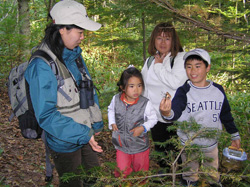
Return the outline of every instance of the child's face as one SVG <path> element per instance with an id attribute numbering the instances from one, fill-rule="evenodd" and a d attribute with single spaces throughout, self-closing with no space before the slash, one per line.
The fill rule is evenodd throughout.
<path id="1" fill-rule="evenodd" d="M 210 69 L 211 64 L 210 66 L 209 64 L 207 68 L 205 64 L 203 61 L 197 60 L 188 60 L 186 63 L 186 67 L 185 65 L 187 75 L 190 80 L 195 86 L 200 87 L 204 87 L 208 85 L 209 84 L 206 80 L 207 71 L 208 73 Z"/>
<path id="2" fill-rule="evenodd" d="M 142 82 L 139 78 L 135 77 L 131 77 L 128 81 L 128 83 L 125 89 L 126 90 L 122 90 L 125 92 L 125 96 L 127 100 L 132 102 L 134 101 L 142 94 L 143 88 Z"/>

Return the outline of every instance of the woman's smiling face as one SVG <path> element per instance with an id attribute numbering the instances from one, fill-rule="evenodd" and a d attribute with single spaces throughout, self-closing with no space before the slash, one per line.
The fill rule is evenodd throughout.
<path id="1" fill-rule="evenodd" d="M 160 53 L 161 54 L 167 54 L 171 51 L 172 39 L 170 36 L 170 34 L 166 35 L 166 33 L 165 32 L 161 32 L 161 34 L 156 37 L 155 40 L 155 47 Z"/>

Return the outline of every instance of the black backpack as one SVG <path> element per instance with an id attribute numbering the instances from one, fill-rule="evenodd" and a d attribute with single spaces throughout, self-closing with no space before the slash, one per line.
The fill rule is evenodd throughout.
<path id="1" fill-rule="evenodd" d="M 40 138 L 43 130 L 42 130 L 37 121 L 35 116 L 33 107 L 31 101 L 29 90 L 29 86 L 24 77 L 25 70 L 26 70 L 29 64 L 34 58 L 39 57 L 46 61 L 49 64 L 58 80 L 58 70 L 56 65 L 53 59 L 45 52 L 41 50 L 36 50 L 32 55 L 29 60 L 12 69 L 9 74 L 7 85 L 8 87 L 8 93 L 10 100 L 11 105 L 13 112 L 9 118 L 10 122 L 15 115 L 18 119 L 19 125 L 23 137 L 30 139 L 36 139 Z"/>
<path id="2" fill-rule="evenodd" d="M 43 130 L 39 125 L 36 119 L 30 96 L 29 90 L 29 86 L 24 77 L 25 70 L 26 70 L 29 64 L 34 58 L 38 57 L 43 59 L 50 66 L 52 70 L 55 75 L 58 82 L 58 91 L 63 94 L 68 101 L 72 99 L 59 87 L 63 84 L 63 80 L 59 77 L 58 73 L 58 69 L 53 59 L 45 52 L 41 50 L 36 50 L 32 55 L 28 61 L 23 63 L 16 67 L 11 70 L 9 75 L 7 84 L 8 88 L 8 93 L 10 100 L 11 105 L 13 112 L 9 118 L 10 122 L 15 115 L 18 119 L 19 123 L 20 130 L 21 128 L 21 133 L 24 138 L 31 139 L 35 139 L 42 138 L 45 145 L 46 151 L 46 174 L 45 181 L 50 182 L 53 178 L 53 171 L 54 165 L 50 161 L 50 154 Z"/>

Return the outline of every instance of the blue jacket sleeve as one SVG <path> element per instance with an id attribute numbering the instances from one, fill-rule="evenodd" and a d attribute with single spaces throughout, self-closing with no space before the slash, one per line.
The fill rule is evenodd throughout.
<path id="1" fill-rule="evenodd" d="M 25 73 L 25 78 L 29 84 L 31 100 L 32 102 L 36 117 L 40 126 L 48 133 L 53 136 L 63 141 L 68 142 L 75 144 L 84 144 L 88 143 L 90 139 L 93 134 L 93 130 L 86 126 L 75 122 L 72 118 L 64 116 L 58 111 L 56 107 L 57 103 L 57 82 L 56 78 L 51 69 L 49 65 L 40 58 L 35 58 L 28 67 Z"/>

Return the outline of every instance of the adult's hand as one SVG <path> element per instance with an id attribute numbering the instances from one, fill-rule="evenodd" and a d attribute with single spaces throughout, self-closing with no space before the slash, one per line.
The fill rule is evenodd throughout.
<path id="1" fill-rule="evenodd" d="M 166 54 L 156 54 L 155 56 L 154 54 L 155 60 L 154 64 L 155 62 L 155 64 L 158 63 L 163 63 L 163 61 L 166 56 Z"/>
<path id="2" fill-rule="evenodd" d="M 90 145 L 94 151 L 99 152 L 103 152 L 102 147 L 101 149 L 101 145 L 100 147 L 97 142 L 94 140 L 94 136 L 92 136 L 89 142 Z"/>
<path id="3" fill-rule="evenodd" d="M 96 136 L 100 134 L 102 132 L 98 132 L 94 134 L 96 135 Z"/>

